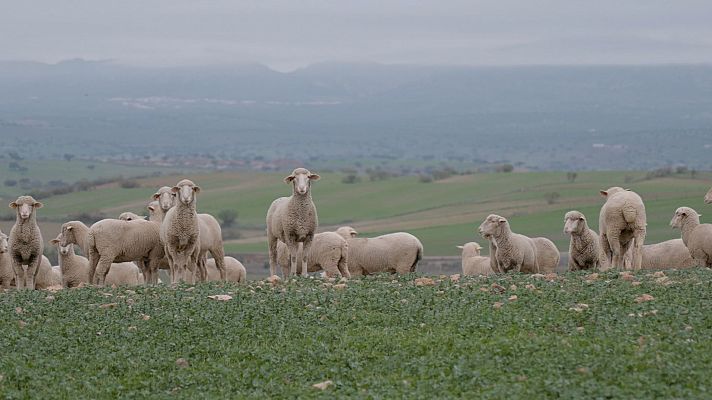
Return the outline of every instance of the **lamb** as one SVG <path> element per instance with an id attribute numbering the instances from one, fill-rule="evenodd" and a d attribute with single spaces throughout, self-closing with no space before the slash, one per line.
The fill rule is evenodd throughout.
<path id="1" fill-rule="evenodd" d="M 205 270 L 197 271 L 200 267 L 205 265 L 198 262 L 200 250 L 199 225 L 196 208 L 197 199 L 196 195 L 200 192 L 200 188 L 188 179 L 183 179 L 170 190 L 177 195 L 179 201 L 175 206 L 169 209 L 160 227 L 160 236 L 170 267 L 172 284 L 182 280 L 188 282 L 193 282 L 196 275 L 202 282 L 206 277 Z M 189 271 L 193 277 L 187 275 Z"/>
<path id="2" fill-rule="evenodd" d="M 61 285 L 66 288 L 78 287 L 82 284 L 88 284 L 90 270 L 87 258 L 75 254 L 74 244 L 69 244 L 65 246 L 61 246 L 61 234 L 56 238 L 51 240 L 50 243 L 58 247 L 58 254 L 61 272 Z M 106 277 L 105 285 L 129 285 L 134 286 L 144 282 L 139 277 L 140 272 L 138 267 L 134 264 L 129 262 L 113 263 Z"/>
<path id="3" fill-rule="evenodd" d="M 290 257 L 290 274 L 296 274 L 297 262 L 297 255 L 299 248 L 299 243 L 302 243 L 302 275 L 306 277 L 308 265 L 307 257 L 310 252 L 312 241 L 318 225 L 317 211 L 311 197 L 311 182 L 319 180 L 320 176 L 304 168 L 297 168 L 288 176 L 284 178 L 284 182 L 292 185 L 292 195 L 288 197 L 281 197 L 272 202 L 268 210 L 266 218 L 270 269 L 270 275 L 275 275 L 277 263 L 277 244 L 279 240 L 287 245 Z"/>
<path id="4" fill-rule="evenodd" d="M 646 212 L 644 204 L 640 196 L 634 192 L 618 187 L 612 187 L 607 190 L 599 192 L 607 199 L 601 209 L 599 217 L 600 241 L 602 250 L 607 263 L 615 268 L 624 268 L 623 258 L 629 247 L 633 246 L 633 259 L 632 266 L 633 270 L 640 270 L 642 262 L 642 249 L 646 234 Z"/>
<path id="5" fill-rule="evenodd" d="M 552 241 L 543 237 L 536 237 L 531 239 L 534 243 L 537 251 L 537 260 L 539 267 L 540 273 L 555 273 L 560 261 L 560 253 Z"/>
<path id="6" fill-rule="evenodd" d="M 566 213 L 565 218 L 564 233 L 571 236 L 569 250 L 568 271 L 603 269 L 604 256 L 600 244 L 599 235 L 593 230 L 588 227 L 585 215 L 583 213 L 574 210 Z"/>
<path id="7" fill-rule="evenodd" d="M 146 262 L 146 268 L 144 272 L 148 283 L 154 283 L 157 279 L 157 269 L 159 261 L 164 255 L 162 246 L 159 237 L 159 224 L 143 220 L 124 221 L 113 219 L 105 219 L 93 224 L 90 228 L 78 221 L 70 221 L 63 224 L 60 239 L 60 245 L 76 244 L 82 247 L 89 260 L 89 282 L 104 286 L 107 275 L 114 264 L 128 261 Z"/>
<path id="8" fill-rule="evenodd" d="M 509 223 L 507 219 L 498 215 L 490 214 L 483 222 L 478 229 L 480 234 L 492 244 L 490 256 L 492 263 L 494 272 L 508 272 L 539 273 L 540 270 L 537 258 L 537 248 L 535 242 L 530 238 L 526 236 L 512 232 Z"/>
<path id="9" fill-rule="evenodd" d="M 481 256 L 480 253 L 482 247 L 476 242 L 469 242 L 456 248 L 462 249 L 462 272 L 464 276 L 477 275 L 487 276 L 495 274 L 490 265 L 490 258 Z"/>
<path id="10" fill-rule="evenodd" d="M 704 198 L 705 205 L 706 204 L 712 204 L 712 188 L 710 188 L 708 192 L 706 194 Z"/>
<path id="11" fill-rule="evenodd" d="M 671 227 L 680 229 L 682 233 L 682 239 L 690 254 L 698 265 L 712 268 L 712 224 L 701 224 L 699 219 L 700 215 L 694 209 L 687 207 L 680 207 L 675 212 L 675 214 L 670 223 Z"/>
<path id="12" fill-rule="evenodd" d="M 313 272 L 324 270 L 329 277 L 344 276 L 342 277 L 350 278 L 348 266 L 348 243 L 342 236 L 334 232 L 322 232 L 314 235 L 311 249 L 307 257 L 308 266 L 307 267 L 308 272 Z M 278 244 L 278 263 L 282 268 L 284 275 L 287 276 L 290 268 L 290 261 L 288 248 L 281 240 Z"/>
<path id="13" fill-rule="evenodd" d="M 348 244 L 348 268 L 351 276 L 366 275 L 384 272 L 403 274 L 415 272 L 418 262 L 423 258 L 423 246 L 419 239 L 409 233 L 399 232 L 384 235 L 372 238 L 357 238 L 358 232 L 351 227 L 345 226 L 337 229 L 336 233 L 346 239 Z"/>
<path id="14" fill-rule="evenodd" d="M 43 203 L 36 201 L 32 196 L 21 196 L 9 204 L 10 207 L 16 210 L 16 221 L 10 232 L 8 243 L 12 267 L 15 274 L 16 287 L 19 289 L 24 288 L 34 289 L 36 276 L 38 274 L 44 248 L 41 232 L 36 220 L 36 210 L 42 207 Z M 28 266 L 26 270 L 22 267 L 24 265 Z"/>
<path id="15" fill-rule="evenodd" d="M 246 270 L 243 264 L 234 258 L 232 257 L 224 257 L 224 262 L 226 273 L 226 278 L 222 278 L 216 264 L 215 259 L 211 258 L 206 260 L 206 265 L 208 276 L 207 281 L 214 281 L 225 280 L 242 284 L 246 283 Z"/>

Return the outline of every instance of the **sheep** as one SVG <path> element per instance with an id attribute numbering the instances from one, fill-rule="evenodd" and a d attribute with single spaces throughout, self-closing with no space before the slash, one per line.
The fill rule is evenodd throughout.
<path id="1" fill-rule="evenodd" d="M 36 276 L 38 274 L 44 248 L 41 232 L 36 219 L 36 210 L 42 207 L 42 203 L 37 201 L 31 196 L 20 196 L 8 206 L 16 210 L 16 221 L 10 232 L 8 243 L 12 267 L 15 274 L 16 287 L 19 289 L 24 288 L 34 289 Z M 27 265 L 27 270 L 23 269 L 23 265 Z"/>
<path id="2" fill-rule="evenodd" d="M 164 219 L 160 226 L 160 237 L 170 266 L 172 283 L 176 283 L 181 280 L 192 282 L 196 276 L 202 281 L 207 277 L 205 271 L 198 271 L 201 265 L 197 262 L 200 251 L 199 225 L 196 208 L 197 198 L 200 188 L 188 179 L 184 179 L 171 189 L 172 193 L 176 193 L 178 198 L 177 204 L 168 210 Z M 192 273 L 192 277 L 187 276 L 188 272 Z"/>
<path id="3" fill-rule="evenodd" d="M 492 244 L 490 256 L 496 269 L 493 267 L 494 272 L 508 272 L 539 273 L 540 270 L 537 258 L 537 248 L 535 242 L 530 238 L 526 236 L 512 232 L 509 223 L 507 219 L 498 215 L 490 214 L 479 227 L 479 233 Z"/>
<path id="4" fill-rule="evenodd" d="M 14 283 L 15 274 L 12 265 L 10 254 L 8 251 L 8 236 L 0 231 L 0 288 L 5 289 L 9 289 Z"/>
<path id="5" fill-rule="evenodd" d="M 329 277 L 342 276 L 350 279 L 348 264 L 348 243 L 342 236 L 334 232 L 322 232 L 314 235 L 311 249 L 307 257 L 308 266 L 307 267 L 308 272 L 313 272 L 324 270 Z M 287 245 L 280 241 L 278 244 L 278 263 L 282 268 L 284 275 L 287 276 L 290 266 L 290 260 Z"/>
<path id="6" fill-rule="evenodd" d="M 246 270 L 243 264 L 234 258 L 232 257 L 224 257 L 224 262 L 226 273 L 226 278 L 222 278 L 218 269 L 214 258 L 210 258 L 206 260 L 207 276 L 208 276 L 207 281 L 214 281 L 225 280 L 242 284 L 246 283 Z"/>
<path id="7" fill-rule="evenodd" d="M 63 224 L 60 236 L 60 245 L 76 244 L 80 246 L 89 259 L 89 282 L 104 286 L 106 277 L 114 263 L 134 261 L 139 262 L 146 262 L 147 267 L 144 272 L 148 275 L 146 279 L 147 283 L 154 283 L 159 260 L 164 256 L 163 249 L 159 237 L 159 224 L 143 220 L 124 221 L 113 219 L 105 219 L 95 223 L 90 228 L 78 221 L 70 221 Z"/>
<path id="8" fill-rule="evenodd" d="M 585 215 L 576 210 L 565 213 L 564 233 L 570 235 L 570 239 L 568 268 L 569 271 L 602 269 L 604 257 L 602 251 L 598 234 L 593 230 L 588 227 Z"/>
<path id="9" fill-rule="evenodd" d="M 554 243 L 549 239 L 542 237 L 535 237 L 531 239 L 534 243 L 537 251 L 537 260 L 539 267 L 540 273 L 555 273 L 560 261 L 560 253 Z"/>
<path id="10" fill-rule="evenodd" d="M 659 243 L 646 245 L 643 246 L 642 269 L 686 269 L 698 266 L 697 262 L 691 255 L 688 249 L 685 245 L 682 239 L 673 239 Z M 625 256 L 624 262 L 628 267 L 631 262 L 631 253 L 629 250 Z"/>
<path id="11" fill-rule="evenodd" d="M 40 264 L 37 275 L 35 279 L 36 289 L 45 289 L 62 285 L 62 277 L 60 268 L 57 266 L 52 266 L 49 260 L 46 256 L 42 256 Z"/>
<path id="12" fill-rule="evenodd" d="M 156 193 L 152 196 L 152 200 L 156 202 L 158 206 L 154 211 L 160 214 L 162 221 L 166 213 L 175 205 L 176 199 L 176 194 L 171 187 L 165 186 L 159 188 Z"/>
<path id="13" fill-rule="evenodd" d="M 706 204 L 712 204 L 712 188 L 710 188 L 708 192 L 706 194 L 704 198 L 705 205 Z"/>
<path id="14" fill-rule="evenodd" d="M 58 255 L 61 272 L 61 283 L 64 288 L 73 288 L 90 282 L 89 277 L 90 270 L 87 258 L 75 254 L 74 244 L 69 244 L 65 246 L 61 246 L 61 234 L 56 238 L 51 240 L 50 243 L 58 248 Z M 105 285 L 138 285 L 143 280 L 138 278 L 140 272 L 138 268 L 134 263 L 127 262 L 121 263 L 112 263 L 111 267 L 105 281 Z"/>
<path id="15" fill-rule="evenodd" d="M 147 209 L 149 212 L 148 220 L 154 222 L 161 223 L 165 217 L 165 212 L 161 209 L 158 201 L 152 201 L 147 205 Z"/>
<path id="16" fill-rule="evenodd" d="M 419 239 L 409 233 L 401 232 L 393 233 L 371 238 L 357 238 L 358 232 L 351 227 L 345 226 L 337 229 L 336 233 L 346 239 L 348 244 L 348 268 L 351 276 L 366 275 L 384 272 L 403 274 L 415 272 L 418 262 L 423 258 L 423 246 Z"/>
<path id="17" fill-rule="evenodd" d="M 464 276 L 473 275 L 480 275 L 487 276 L 495 274 L 490 265 L 490 257 L 484 257 L 479 254 L 482 248 L 477 242 L 469 242 L 462 245 L 455 246 L 462 250 L 462 272 Z"/>
<path id="18" fill-rule="evenodd" d="M 623 258 L 629 247 L 633 246 L 633 256 L 632 270 L 640 270 L 642 262 L 642 249 L 646 234 L 646 212 L 644 204 L 640 196 L 634 192 L 618 187 L 612 187 L 607 190 L 600 192 L 606 199 L 599 216 L 599 238 L 602 250 L 608 264 L 614 268 L 624 268 Z"/>
<path id="19" fill-rule="evenodd" d="M 125 221 L 140 220 L 144 220 L 148 219 L 144 216 L 140 216 L 132 212 L 124 212 L 119 215 L 118 219 L 121 220 Z"/>
<path id="20" fill-rule="evenodd" d="M 682 239 L 690 254 L 699 265 L 712 268 L 712 224 L 701 224 L 699 219 L 700 215 L 693 209 L 688 207 L 681 207 L 676 210 L 670 223 L 671 227 L 680 229 L 682 234 Z"/>
<path id="21" fill-rule="evenodd" d="M 296 274 L 297 260 L 297 255 L 299 248 L 299 243 L 302 243 L 302 275 L 306 277 L 308 265 L 307 257 L 309 253 L 314 235 L 318 226 L 317 210 L 312 200 L 311 191 L 311 182 L 319 180 L 320 176 L 304 168 L 296 168 L 291 174 L 284 178 L 284 182 L 292 185 L 292 195 L 288 197 L 282 197 L 273 201 L 268 210 L 266 218 L 270 269 L 270 276 L 275 275 L 277 263 L 277 242 L 281 241 L 286 244 L 290 255 L 290 274 Z"/>

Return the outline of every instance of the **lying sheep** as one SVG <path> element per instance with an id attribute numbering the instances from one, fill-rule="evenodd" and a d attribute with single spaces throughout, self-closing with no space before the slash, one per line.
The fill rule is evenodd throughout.
<path id="1" fill-rule="evenodd" d="M 62 285 L 62 280 L 61 271 L 58 266 L 52 266 L 49 260 L 46 256 L 42 256 L 41 261 L 35 281 L 36 289 L 46 289 L 52 287 L 57 287 Z"/>
<path id="2" fill-rule="evenodd" d="M 640 270 L 642 262 L 642 249 L 646 234 L 646 211 L 641 197 L 635 193 L 619 187 L 612 187 L 607 190 L 599 192 L 607 199 L 601 209 L 599 217 L 600 241 L 603 252 L 606 258 L 606 262 L 615 268 L 624 268 L 623 258 L 629 247 L 633 244 L 633 270 Z"/>
<path id="3" fill-rule="evenodd" d="M 205 280 L 206 276 L 205 271 L 198 271 L 199 266 L 198 259 L 200 251 L 199 225 L 196 208 L 197 198 L 200 188 L 188 179 L 184 179 L 171 189 L 178 197 L 177 205 L 169 209 L 160 227 L 160 239 L 164 246 L 165 252 L 170 266 L 172 283 L 176 283 L 182 280 L 188 282 L 194 282 L 196 277 L 201 280 Z"/>
<path id="4" fill-rule="evenodd" d="M 348 226 L 337 228 L 336 233 L 345 238 L 348 244 L 348 268 L 351 276 L 366 275 L 384 272 L 403 274 L 415 272 L 418 262 L 423 258 L 423 244 L 413 235 L 403 232 L 392 233 L 372 238 L 363 238 L 357 237 L 358 233 L 352 228 Z"/>
<path id="5" fill-rule="evenodd" d="M 146 220 L 147 218 L 143 216 L 139 216 L 139 215 L 132 212 L 124 212 L 119 215 L 118 219 L 121 220 L 125 221 L 140 220 Z"/>
<path id="6" fill-rule="evenodd" d="M 564 233 L 571 236 L 569 251 L 568 271 L 603 269 L 604 256 L 601 248 L 599 236 L 596 232 L 588 227 L 585 215 L 578 211 L 569 211 L 565 216 Z"/>
<path id="7" fill-rule="evenodd" d="M 211 258 L 206 260 L 207 276 L 207 281 L 215 281 L 226 280 L 230 282 L 234 282 L 243 284 L 247 282 L 246 275 L 246 270 L 243 264 L 234 258 L 232 257 L 224 257 L 224 264 L 226 272 L 226 277 L 222 278 L 216 264 L 215 259 Z"/>
<path id="8" fill-rule="evenodd" d="M 701 224 L 699 219 L 700 215 L 693 209 L 688 207 L 681 207 L 676 210 L 673 218 L 669 224 L 674 228 L 680 229 L 682 233 L 682 239 L 690 254 L 700 266 L 705 266 L 712 269 L 712 224 Z"/>
<path id="9" fill-rule="evenodd" d="M 15 274 L 16 285 L 18 289 L 23 288 L 34 289 L 37 274 L 38 274 L 44 248 L 41 232 L 36 220 L 36 210 L 42 207 L 43 205 L 30 196 L 21 196 L 9 204 L 10 207 L 16 210 L 16 221 L 10 232 L 8 243 L 12 267 Z M 27 266 L 26 271 L 22 266 Z"/>
<path id="10" fill-rule="evenodd" d="M 267 213 L 266 220 L 269 251 L 270 274 L 275 275 L 277 263 L 277 244 L 279 240 L 287 245 L 290 257 L 290 274 L 296 274 L 297 262 L 297 254 L 299 250 L 299 243 L 302 243 L 302 275 L 306 276 L 308 265 L 307 259 L 315 232 L 318 226 L 317 210 L 312 200 L 311 191 L 311 182 L 320 179 L 319 175 L 315 174 L 304 168 L 297 168 L 288 176 L 284 178 L 284 182 L 292 185 L 292 195 L 288 197 L 281 197 L 272 202 Z"/>
<path id="11" fill-rule="evenodd" d="M 15 274 L 12 265 L 10 254 L 8 251 L 9 248 L 8 243 L 8 236 L 0 231 L 0 288 L 5 289 L 9 289 L 14 283 L 15 279 Z"/>
<path id="12" fill-rule="evenodd" d="M 69 244 L 65 246 L 61 246 L 61 234 L 56 238 L 51 240 L 50 243 L 56 246 L 58 251 L 59 266 L 61 270 L 61 285 L 66 288 L 73 288 L 90 282 L 90 268 L 89 261 L 85 257 L 75 254 L 74 244 Z M 105 285 L 129 285 L 134 286 L 144 282 L 139 278 L 140 270 L 135 264 L 128 262 L 122 263 L 112 263 L 111 267 L 105 281 Z"/>
<path id="13" fill-rule="evenodd" d="M 646 245 L 643 246 L 642 269 L 686 269 L 698 266 L 698 263 L 692 257 L 688 249 L 685 245 L 682 239 L 673 239 L 659 243 Z M 627 268 L 631 265 L 631 252 L 627 251 L 624 262 Z"/>
<path id="14" fill-rule="evenodd" d="M 309 254 L 307 256 L 307 268 L 308 272 L 315 272 L 325 270 L 327 277 L 333 277 L 342 276 L 350 279 L 348 264 L 348 245 L 346 240 L 340 235 L 334 232 L 324 232 L 315 234 Z M 278 244 L 278 263 L 282 268 L 285 277 L 289 274 L 290 264 L 289 252 L 287 247 L 281 240 Z"/>
<path id="15" fill-rule="evenodd" d="M 712 204 L 712 188 L 710 188 L 708 192 L 706 194 L 704 198 L 705 205 L 706 204 Z"/>
<path id="16" fill-rule="evenodd" d="M 461 246 L 456 246 L 457 248 L 462 249 L 462 272 L 464 276 L 479 275 L 487 276 L 495 274 L 490 265 L 490 257 L 484 257 L 480 255 L 481 247 L 477 242 L 468 242 Z"/>
<path id="17" fill-rule="evenodd" d="M 535 242 L 530 238 L 526 236 L 512 232 L 507 219 L 498 215 L 490 214 L 483 222 L 478 229 L 480 234 L 492 244 L 491 249 L 490 257 L 493 262 L 495 272 L 505 272 L 540 273 L 537 257 L 537 248 Z"/>
<path id="18" fill-rule="evenodd" d="M 560 261 L 560 253 L 554 243 L 549 239 L 542 237 L 535 237 L 531 239 L 534 243 L 537 251 L 537 260 L 540 273 L 555 273 Z"/>

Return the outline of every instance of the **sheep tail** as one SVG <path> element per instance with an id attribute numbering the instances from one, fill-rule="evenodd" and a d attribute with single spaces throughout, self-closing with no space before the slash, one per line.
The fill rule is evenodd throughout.
<path id="1" fill-rule="evenodd" d="M 423 249 L 422 245 L 418 247 L 418 249 L 415 260 L 410 269 L 411 274 L 412 273 L 416 271 L 416 267 L 419 261 L 422 260 L 423 254 Z"/>
<path id="2" fill-rule="evenodd" d="M 628 223 L 633 223 L 636 221 L 637 215 L 637 211 L 635 207 L 630 206 L 626 206 L 622 208 L 622 212 L 624 220 Z"/>

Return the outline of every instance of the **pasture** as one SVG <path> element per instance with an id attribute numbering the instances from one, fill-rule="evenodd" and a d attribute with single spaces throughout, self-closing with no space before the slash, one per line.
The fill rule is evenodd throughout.
<path id="1" fill-rule="evenodd" d="M 243 286 L 224 284 L 201 284 L 191 287 L 84 288 L 59 291 L 10 291 L 0 295 L 0 397 L 9 398 L 305 398 L 351 397 L 356 398 L 702 398 L 710 396 L 709 371 L 712 355 L 709 338 L 712 334 L 712 272 L 705 269 L 631 275 L 570 273 L 544 278 L 516 274 L 486 278 L 436 278 L 417 287 L 416 276 L 372 276 L 348 281 L 344 286 L 318 279 L 299 279 L 275 285 L 257 280 Z M 207 296 L 227 293 L 233 299 L 219 302 Z M 332 381 L 324 391 L 311 385 Z"/>

